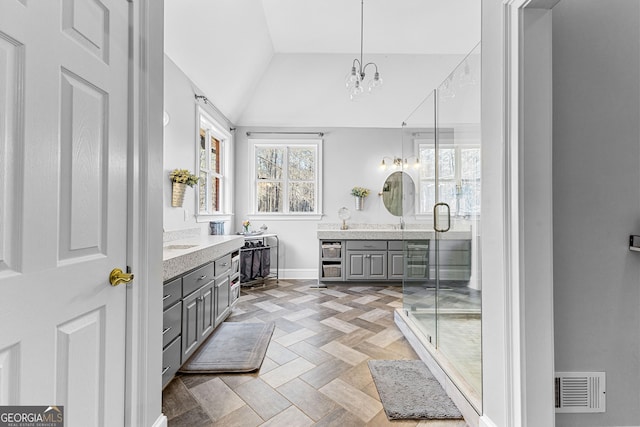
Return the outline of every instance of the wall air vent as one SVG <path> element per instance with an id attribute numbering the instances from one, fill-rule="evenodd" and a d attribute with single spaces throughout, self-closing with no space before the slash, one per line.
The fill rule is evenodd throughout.
<path id="1" fill-rule="evenodd" d="M 605 395 L 606 393 L 605 372 L 557 372 L 555 376 L 555 407 L 557 413 L 586 413 L 605 412 Z"/>

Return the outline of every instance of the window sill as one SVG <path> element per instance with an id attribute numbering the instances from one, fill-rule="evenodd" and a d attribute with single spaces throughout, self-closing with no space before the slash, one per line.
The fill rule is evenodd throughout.
<path id="1" fill-rule="evenodd" d="M 231 221 L 233 215 L 231 214 L 215 214 L 211 215 L 197 215 L 196 218 L 196 222 L 199 223 L 203 223 L 213 221 Z"/>
<path id="2" fill-rule="evenodd" d="M 279 213 L 275 214 L 251 214 L 247 215 L 249 220 L 253 220 L 288 221 L 292 220 L 307 221 L 317 221 L 322 220 L 323 214 L 282 214 Z"/>

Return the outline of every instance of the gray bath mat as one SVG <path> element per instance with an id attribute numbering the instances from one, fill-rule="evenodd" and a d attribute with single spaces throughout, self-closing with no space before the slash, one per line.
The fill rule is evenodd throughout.
<path id="1" fill-rule="evenodd" d="M 179 372 L 199 374 L 206 373 L 238 373 L 255 371 L 259 369 L 265 356 L 275 325 L 274 323 L 255 323 L 223 322 L 207 340 L 180 369 Z"/>
<path id="2" fill-rule="evenodd" d="M 370 360 L 368 364 L 388 420 L 405 419 L 463 419 L 462 415 L 451 399 L 447 395 L 444 390 L 421 360 Z"/>

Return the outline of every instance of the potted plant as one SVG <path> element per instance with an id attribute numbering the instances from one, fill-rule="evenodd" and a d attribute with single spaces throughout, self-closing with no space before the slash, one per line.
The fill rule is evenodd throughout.
<path id="1" fill-rule="evenodd" d="M 366 188 L 357 186 L 352 188 L 351 193 L 355 198 L 355 209 L 358 210 L 362 210 L 364 205 L 364 198 L 368 196 L 370 192 L 370 190 Z"/>
<path id="2" fill-rule="evenodd" d="M 185 190 L 186 186 L 193 187 L 199 181 L 199 177 L 192 174 L 188 169 L 175 169 L 170 172 L 169 176 L 172 182 L 172 207 L 181 207 L 183 204 Z"/>

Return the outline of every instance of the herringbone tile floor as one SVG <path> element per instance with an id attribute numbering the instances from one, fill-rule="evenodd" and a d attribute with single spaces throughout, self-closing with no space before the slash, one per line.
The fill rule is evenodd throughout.
<path id="1" fill-rule="evenodd" d="M 461 427 L 466 425 L 464 421 L 388 421 L 385 414 L 367 364 L 368 359 L 418 359 L 416 354 L 393 322 L 393 311 L 402 304 L 401 288 L 380 286 L 338 286 L 321 289 L 310 288 L 317 281 L 281 280 L 278 284 L 259 289 L 243 290 L 241 298 L 227 322 L 275 322 L 276 327 L 260 372 L 249 374 L 214 375 L 178 375 L 163 391 L 163 412 L 168 418 L 170 427 L 222 426 L 227 427 L 279 426 L 293 427 L 314 425 L 347 427 L 370 426 L 388 426 Z"/>

